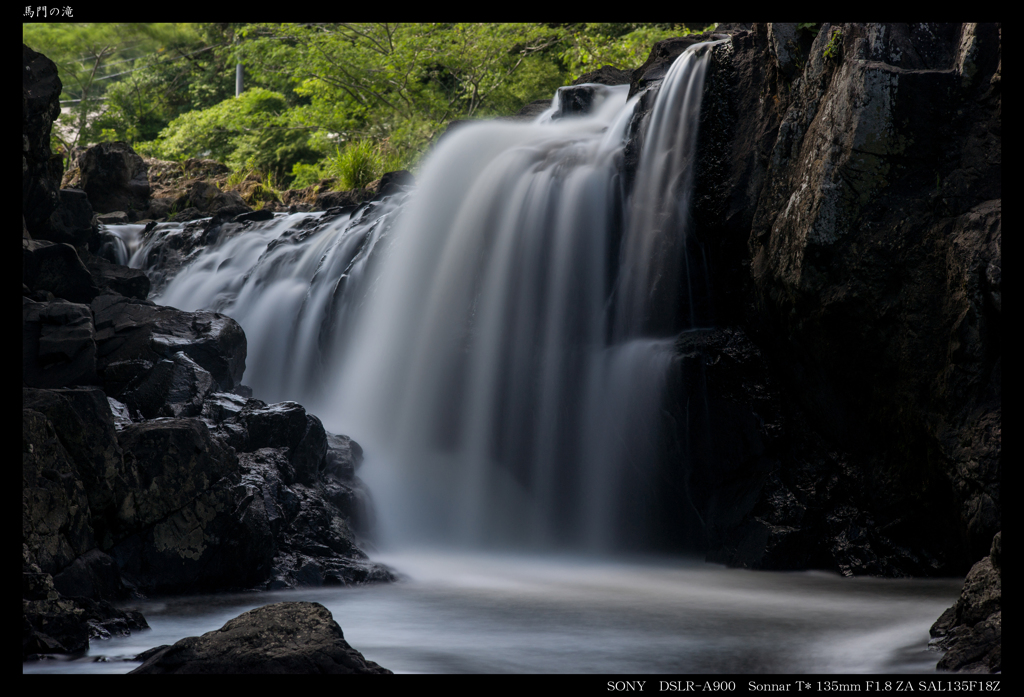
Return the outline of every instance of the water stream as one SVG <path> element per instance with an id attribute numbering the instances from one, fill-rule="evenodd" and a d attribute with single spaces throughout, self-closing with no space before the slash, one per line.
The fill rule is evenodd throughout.
<path id="1" fill-rule="evenodd" d="M 697 561 L 657 559 L 629 560 L 575 556 L 502 555 L 422 550 L 379 557 L 408 575 L 399 583 L 355 588 L 324 588 L 254 594 L 201 596 L 154 599 L 138 604 L 153 629 L 129 637 L 92 642 L 88 656 L 73 660 L 51 660 L 25 664 L 24 672 L 125 673 L 140 664 L 128 660 L 147 648 L 212 631 L 248 609 L 279 601 L 316 601 L 328 607 L 348 641 L 367 658 L 398 673 L 460 673 L 753 674 L 876 674 L 933 672 L 940 654 L 927 649 L 929 624 L 958 596 L 960 581 L 949 579 L 851 579 L 823 572 L 757 572 L 722 568 Z"/>

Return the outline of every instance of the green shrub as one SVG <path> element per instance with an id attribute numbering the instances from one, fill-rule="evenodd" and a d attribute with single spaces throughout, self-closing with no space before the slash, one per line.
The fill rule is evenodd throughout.
<path id="1" fill-rule="evenodd" d="M 387 172 L 403 168 L 405 162 L 402 154 L 391 147 L 388 139 L 378 142 L 368 139 L 349 141 L 343 148 L 338 148 L 333 156 L 325 162 L 322 171 L 326 176 L 338 178 L 338 191 L 364 187 Z"/>
<path id="2" fill-rule="evenodd" d="M 375 179 L 380 176 L 382 165 L 379 150 L 373 142 L 369 140 L 350 141 L 343 149 L 339 148 L 335 155 L 328 161 L 328 170 L 331 176 L 339 178 L 339 189 L 344 190 L 364 187 Z"/>
<path id="3" fill-rule="evenodd" d="M 296 189 L 302 189 L 317 183 L 322 180 L 328 177 L 324 164 L 321 161 L 314 164 L 298 163 L 294 164 L 291 172 L 292 176 L 291 188 Z"/>

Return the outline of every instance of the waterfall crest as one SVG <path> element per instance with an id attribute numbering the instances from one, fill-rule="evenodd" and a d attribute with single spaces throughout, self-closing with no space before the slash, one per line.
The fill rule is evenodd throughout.
<path id="1" fill-rule="evenodd" d="M 691 47 L 674 62 L 656 97 L 631 197 L 623 188 L 622 153 L 637 99 L 626 100 L 626 87 L 602 87 L 592 114 L 558 118 L 551 109 L 531 124 L 492 121 L 465 126 L 446 137 L 425 162 L 415 193 L 381 201 L 325 222 L 308 213 L 281 217 L 207 248 L 166 286 L 156 301 L 188 310 L 204 307 L 229 314 L 246 330 L 249 348 L 247 382 L 261 400 L 296 399 L 321 417 L 328 430 L 348 434 L 364 445 L 368 460 L 361 472 L 377 502 L 383 544 L 421 542 L 607 548 L 643 539 L 656 472 L 663 392 L 672 356 L 673 334 L 694 324 L 676 319 L 695 285 L 703 282 L 700 260 L 687 260 L 685 234 L 707 44 Z"/>

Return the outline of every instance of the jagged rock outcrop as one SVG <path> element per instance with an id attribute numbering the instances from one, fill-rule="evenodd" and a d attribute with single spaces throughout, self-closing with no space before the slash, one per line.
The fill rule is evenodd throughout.
<path id="1" fill-rule="evenodd" d="M 23 295 L 22 365 L 23 369 L 23 381 L 26 386 L 41 387 L 54 387 L 97 384 L 95 329 L 91 312 L 88 305 L 56 299 L 46 302 L 36 302 Z"/>
<path id="2" fill-rule="evenodd" d="M 48 654 L 63 654 L 85 652 L 90 639 L 108 639 L 114 636 L 129 636 L 131 631 L 149 628 L 148 624 L 139 611 L 118 609 L 109 602 L 88 597 L 65 597 L 84 589 L 62 579 L 60 585 L 49 573 L 43 573 L 36 563 L 27 545 L 23 545 L 23 561 L 22 646 L 23 658 Z M 100 553 L 90 554 L 93 560 L 98 559 Z"/>
<path id="3" fill-rule="evenodd" d="M 180 351 L 204 368 L 222 390 L 229 391 L 240 383 L 245 367 L 246 342 L 244 333 L 235 321 L 221 314 L 203 311 L 191 313 L 145 301 L 112 294 L 96 296 L 91 305 L 96 331 L 97 369 L 104 372 L 111 364 L 133 360 L 143 360 L 156 364 L 165 359 L 173 360 Z"/>
<path id="4" fill-rule="evenodd" d="M 198 637 L 188 637 L 171 646 L 156 647 L 137 657 L 145 662 L 131 673 L 145 674 L 391 674 L 388 670 L 366 659 L 346 642 L 341 629 L 328 610 L 317 602 L 287 602 L 264 606 L 251 610 L 228 622 L 221 628 Z"/>
<path id="5" fill-rule="evenodd" d="M 694 237 L 709 262 L 715 324 L 737 326 L 760 348 L 777 389 L 782 439 L 764 453 L 772 465 L 745 473 L 746 488 L 720 504 L 740 518 L 707 523 L 709 556 L 725 563 L 770 568 L 797 568 L 808 565 L 882 575 L 964 573 L 999 528 L 1001 262 L 1000 25 L 823 25 L 813 30 L 755 25 L 712 47 L 701 118 L 696 185 L 693 201 Z M 634 91 L 654 83 L 691 40 L 671 40 L 655 46 L 647 65 L 634 73 Z M 645 116 L 643 102 L 626 148 L 626 183 L 642 142 Z"/>
<path id="6" fill-rule="evenodd" d="M 393 580 L 388 568 L 370 561 L 355 543 L 354 520 L 369 508 L 355 473 L 360 448 L 346 438 L 327 433 L 318 419 L 296 404 L 266 405 L 240 383 L 245 369 L 246 339 L 236 321 L 214 312 L 184 312 L 147 301 L 151 283 L 143 272 L 114 264 L 91 253 L 100 247 L 86 194 L 73 188 L 58 192 L 59 168 L 49 156 L 49 131 L 60 86 L 53 63 L 26 47 L 23 260 L 23 655 L 83 652 L 90 638 L 105 638 L 147 626 L 139 613 L 117 610 L 107 602 L 150 592 L 170 593 Z M 76 175 L 98 210 L 116 209 L 132 220 L 145 213 L 149 191 L 145 164 L 126 144 L 107 144 L 77 152 Z M 253 219 L 270 217 L 244 209 L 224 212 L 199 228 L 203 244 L 213 242 L 227 223 L 242 231 Z M 185 193 L 216 208 L 220 190 L 198 181 Z M 400 188 L 407 182 L 399 177 L 390 186 Z"/>
<path id="7" fill-rule="evenodd" d="M 931 635 L 935 637 L 934 648 L 947 651 L 937 665 L 938 670 L 969 673 L 993 673 L 1001 671 L 1001 531 L 993 539 L 990 554 L 975 564 L 969 573 L 959 600 L 944 613 L 931 628 Z"/>
<path id="8" fill-rule="evenodd" d="M 59 98 L 62 87 L 55 63 L 23 44 L 23 188 L 22 209 L 25 226 L 32 235 L 43 229 L 46 222 L 59 205 L 59 195 L 61 172 L 60 156 L 54 157 L 50 149 L 50 137 L 52 124 L 60 112 Z"/>
<path id="9" fill-rule="evenodd" d="M 94 283 L 92 275 L 82 260 L 76 248 L 70 244 L 62 243 L 55 244 L 44 240 L 23 240 L 23 282 L 30 291 L 60 297 L 76 303 L 88 303 L 98 294 L 99 290 Z"/>
<path id="10" fill-rule="evenodd" d="M 70 177 L 65 177 L 66 186 L 80 188 L 87 194 L 93 209 L 99 213 L 126 212 L 131 220 L 137 219 L 138 214 L 148 209 L 151 192 L 146 162 L 125 142 L 99 143 L 87 149 L 78 157 Z"/>

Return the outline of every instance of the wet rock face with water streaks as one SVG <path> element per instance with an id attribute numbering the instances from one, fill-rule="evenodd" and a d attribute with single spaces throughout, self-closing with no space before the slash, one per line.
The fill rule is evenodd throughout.
<path id="1" fill-rule="evenodd" d="M 713 48 L 703 105 L 693 214 L 697 236 L 709 261 L 718 323 L 740 325 L 764 352 L 790 426 L 752 504 L 738 498 L 733 503 L 749 512 L 722 540 L 732 540 L 712 555 L 735 564 L 787 568 L 795 559 L 770 542 L 775 534 L 810 535 L 828 553 L 813 563 L 854 573 L 963 573 L 983 554 L 1000 523 L 1001 227 L 1001 27 L 993 24 L 822 24 L 811 42 L 784 40 L 787 27 L 758 25 Z M 795 525 L 792 510 L 819 511 Z"/>

